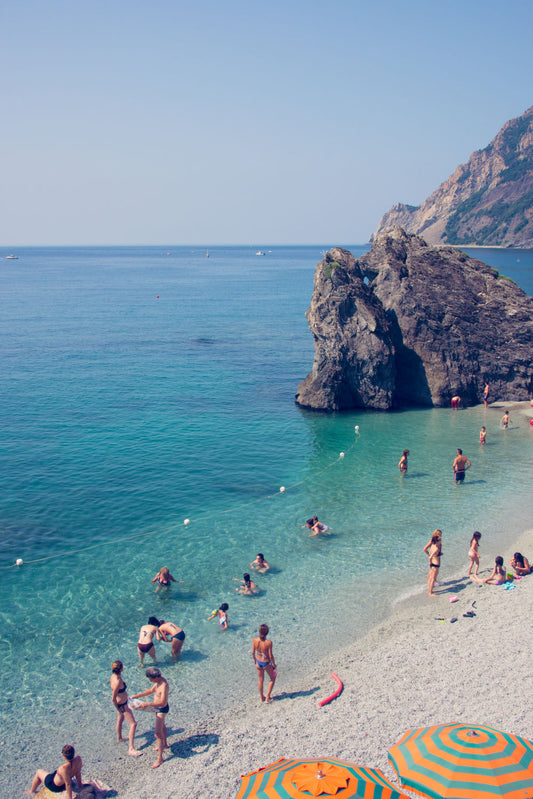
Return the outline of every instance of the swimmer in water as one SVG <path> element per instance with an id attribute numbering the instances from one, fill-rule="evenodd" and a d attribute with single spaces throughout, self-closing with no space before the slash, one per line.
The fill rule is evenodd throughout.
<path id="1" fill-rule="evenodd" d="M 262 553 L 258 553 L 256 558 L 250 565 L 251 568 L 254 569 L 260 573 L 264 573 L 270 569 L 270 565 L 266 562 Z"/>
<path id="2" fill-rule="evenodd" d="M 306 527 L 312 530 L 309 537 L 317 536 L 321 534 L 330 534 L 328 532 L 331 528 L 324 524 L 319 522 L 318 518 L 315 514 L 311 519 L 308 519 L 302 529 Z"/>
<path id="3" fill-rule="evenodd" d="M 480 444 L 485 444 L 486 442 L 486 429 L 483 425 L 480 431 Z"/>
<path id="4" fill-rule="evenodd" d="M 502 429 L 507 429 L 512 420 L 511 420 L 508 409 L 506 410 L 500 422 L 500 426 L 504 428 Z"/>
<path id="5" fill-rule="evenodd" d="M 221 626 L 223 630 L 228 630 L 228 618 L 227 613 L 229 606 L 227 603 L 222 603 L 219 609 L 213 611 L 211 615 L 207 618 L 210 620 L 218 616 L 218 620 L 219 626 Z"/>
<path id="6" fill-rule="evenodd" d="M 234 589 L 238 592 L 244 595 L 248 595 L 249 596 L 258 594 L 259 590 L 254 582 L 250 580 L 250 576 L 248 573 L 244 573 L 242 581 L 237 578 L 232 578 L 233 580 L 241 583 L 241 587 Z"/>
<path id="7" fill-rule="evenodd" d="M 157 592 L 163 589 L 168 590 L 171 582 L 178 582 L 170 573 L 168 567 L 162 567 L 156 575 L 151 581 L 153 583 L 157 582 L 156 591 Z"/>

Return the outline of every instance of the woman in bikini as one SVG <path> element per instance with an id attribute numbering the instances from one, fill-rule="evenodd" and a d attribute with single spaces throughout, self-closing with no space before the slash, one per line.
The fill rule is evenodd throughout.
<path id="1" fill-rule="evenodd" d="M 143 754 L 134 748 L 134 738 L 137 724 L 131 709 L 128 704 L 127 686 L 122 677 L 123 665 L 121 661 L 115 661 L 112 665 L 112 672 L 110 682 L 112 693 L 112 701 L 117 710 L 117 720 L 116 729 L 118 742 L 123 741 L 122 734 L 122 730 L 124 719 L 128 722 L 129 728 L 128 740 L 129 744 L 128 754 L 135 757 Z"/>
<path id="2" fill-rule="evenodd" d="M 252 655 L 258 674 L 258 685 L 261 702 L 272 703 L 271 693 L 274 686 L 277 675 L 277 669 L 273 654 L 272 642 L 266 638 L 269 631 L 268 625 L 262 624 L 259 628 L 259 637 L 253 638 Z M 267 688 L 266 701 L 264 693 L 264 674 L 266 670 L 270 680 Z"/>
<path id="3" fill-rule="evenodd" d="M 157 640 L 161 640 L 162 636 L 159 632 L 159 620 L 155 617 L 150 617 L 147 624 L 142 626 L 140 630 L 138 643 L 137 647 L 139 656 L 139 665 L 142 666 L 144 661 L 145 654 L 149 654 L 155 662 L 155 647 L 153 643 L 153 638 L 155 634 Z"/>
<path id="4" fill-rule="evenodd" d="M 430 542 L 424 547 L 424 551 L 428 554 L 429 560 L 429 570 L 427 579 L 429 596 L 436 596 L 433 590 L 438 574 L 440 566 L 440 560 L 442 552 L 441 546 L 442 538 L 442 532 L 439 530 L 435 530 Z"/>
<path id="5" fill-rule="evenodd" d="M 162 567 L 156 575 L 151 581 L 153 583 L 157 582 L 156 591 L 157 592 L 164 588 L 164 589 L 168 590 L 171 582 L 178 582 L 170 573 L 168 567 Z"/>
<path id="6" fill-rule="evenodd" d="M 30 792 L 31 795 L 35 794 L 42 784 L 52 793 L 61 793 L 65 791 L 68 799 L 72 799 L 72 778 L 75 777 L 79 789 L 81 789 L 82 783 L 81 771 L 82 765 L 82 761 L 80 756 L 76 756 L 74 747 L 70 745 L 65 745 L 62 750 L 62 754 L 65 762 L 53 772 L 49 773 L 42 769 L 37 770 L 33 780 Z"/>
<path id="7" fill-rule="evenodd" d="M 404 450 L 402 455 L 398 464 L 399 470 L 402 473 L 406 474 L 408 469 L 408 461 L 407 459 L 410 453 L 409 450 Z"/>

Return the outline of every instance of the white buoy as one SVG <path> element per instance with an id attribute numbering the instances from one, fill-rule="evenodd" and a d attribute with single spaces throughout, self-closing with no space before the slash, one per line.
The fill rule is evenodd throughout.
<path id="1" fill-rule="evenodd" d="M 283 486 L 281 486 L 279 490 L 281 492 L 279 493 L 284 493 L 285 491 L 285 487 Z"/>
<path id="2" fill-rule="evenodd" d="M 190 520 L 189 519 L 185 519 L 183 523 L 184 525 L 188 525 L 190 524 Z"/>
<path id="3" fill-rule="evenodd" d="M 16 561 L 16 566 L 20 566 L 19 567 L 23 565 L 23 560 L 19 558 Z"/>
<path id="4" fill-rule="evenodd" d="M 345 454 L 344 452 L 340 452 L 339 456 L 340 458 L 344 458 Z"/>

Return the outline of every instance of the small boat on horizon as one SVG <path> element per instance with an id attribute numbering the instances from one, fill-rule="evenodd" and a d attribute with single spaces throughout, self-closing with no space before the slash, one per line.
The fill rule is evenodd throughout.
<path id="1" fill-rule="evenodd" d="M 256 256 L 265 256 L 265 252 L 260 250 L 256 252 Z"/>
<path id="2" fill-rule="evenodd" d="M 5 255 L 6 259 L 8 259 L 17 260 L 18 258 L 19 257 L 13 254 L 11 254 L 6 256 Z"/>
<path id="3" fill-rule="evenodd" d="M 209 258 L 209 251 L 207 248 L 206 254 L 206 258 Z"/>

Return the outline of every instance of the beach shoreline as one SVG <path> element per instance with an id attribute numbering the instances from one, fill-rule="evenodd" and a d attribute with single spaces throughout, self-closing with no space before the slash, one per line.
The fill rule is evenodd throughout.
<path id="1" fill-rule="evenodd" d="M 153 739 L 147 722 L 140 717 L 138 744 L 146 756 L 138 760 L 124 756 L 97 769 L 85 752 L 86 774 L 104 782 L 123 799 L 150 799 L 154 796 L 181 799 L 188 797 L 230 799 L 237 794 L 240 776 L 284 757 L 318 758 L 332 756 L 381 769 L 390 780 L 396 781 L 386 753 L 408 728 L 434 724 L 458 722 L 487 725 L 533 739 L 533 719 L 521 690 L 530 674 L 529 657 L 533 636 L 526 621 L 533 608 L 533 576 L 513 583 L 513 590 L 488 585 L 480 586 L 462 576 L 443 583 L 436 598 L 430 598 L 423 592 L 398 602 L 389 616 L 361 639 L 316 663 L 305 675 L 285 681 L 281 662 L 279 680 L 274 690 L 275 702 L 264 706 L 255 694 L 243 705 L 204 719 L 185 730 L 179 728 L 179 695 L 169 697 L 174 713 L 169 716 L 170 756 L 159 769 L 151 771 Z M 533 548 L 533 530 L 526 531 L 504 555 L 506 565 L 515 548 L 528 554 Z M 335 686 L 330 672 L 336 672 L 345 685 L 341 696 L 321 709 L 317 702 L 330 694 Z M 474 617 L 465 617 L 474 602 Z M 482 571 L 486 577 L 491 572 L 487 566 Z"/>

